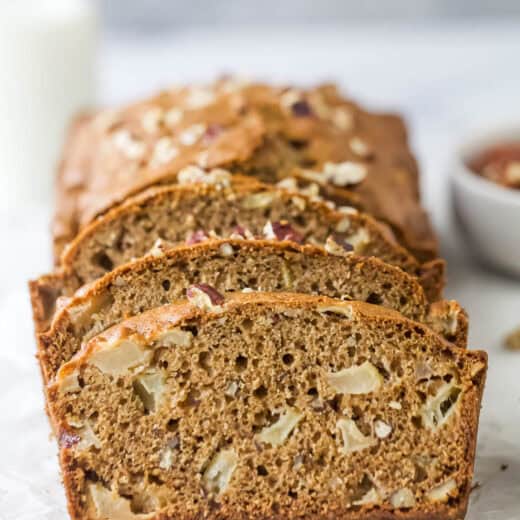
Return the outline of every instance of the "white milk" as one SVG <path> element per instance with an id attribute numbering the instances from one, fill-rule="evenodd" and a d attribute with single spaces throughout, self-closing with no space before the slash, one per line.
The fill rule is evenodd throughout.
<path id="1" fill-rule="evenodd" d="M 96 82 L 95 77 L 95 60 L 97 32 L 97 20 L 92 3 L 80 0 L 0 0 L 0 207 L 26 207 L 35 202 L 50 202 L 53 179 L 66 127 L 71 117 L 77 110 L 93 105 Z"/>

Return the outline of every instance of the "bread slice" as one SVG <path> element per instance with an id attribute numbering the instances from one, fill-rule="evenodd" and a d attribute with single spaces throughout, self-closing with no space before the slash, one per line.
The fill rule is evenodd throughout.
<path id="1" fill-rule="evenodd" d="M 79 290 L 74 297 L 61 304 L 50 329 L 38 338 L 40 360 L 46 382 L 53 377 L 57 369 L 77 352 L 82 344 L 96 334 L 126 318 L 185 297 L 187 287 L 197 283 L 207 283 L 221 292 L 238 291 L 286 291 L 321 294 L 345 300 L 357 300 L 375 303 L 400 312 L 406 317 L 429 324 L 448 339 L 465 348 L 467 341 L 466 313 L 454 302 L 439 302 L 429 307 L 423 291 L 415 278 L 375 258 L 363 258 L 355 255 L 337 256 L 313 246 L 301 246 L 287 241 L 279 242 L 261 240 L 211 239 L 189 246 L 185 245 L 167 250 L 160 255 L 150 255 L 124 265 Z M 38 331 L 46 330 L 48 322 L 40 318 L 46 315 L 37 282 L 33 286 L 33 303 Z"/>
<path id="2" fill-rule="evenodd" d="M 57 206 L 54 231 L 57 252 L 95 217 L 126 198 L 156 184 L 173 181 L 181 168 L 193 164 L 206 168 L 224 168 L 243 173 L 271 183 L 291 175 L 308 172 L 324 179 L 331 188 L 345 192 L 358 208 L 389 224 L 403 244 L 423 261 L 437 257 L 437 242 L 426 214 L 420 205 L 417 166 L 408 146 L 405 125 L 396 115 L 369 113 L 350 101 L 343 99 L 334 86 L 328 85 L 306 90 L 240 82 L 230 79 L 202 87 L 196 86 L 173 89 L 129 106 L 104 111 L 83 118 L 74 125 L 64 153 L 57 184 Z"/>
<path id="3" fill-rule="evenodd" d="M 71 516 L 74 520 L 99 519 L 294 518 L 403 519 L 460 519 L 464 515 L 471 486 L 479 410 L 486 369 L 486 353 L 455 348 L 423 326 L 382 307 L 309 295 L 256 293 L 237 294 L 226 300 L 211 287 L 190 288 L 191 302 L 163 306 L 128 320 L 91 339 L 71 361 L 63 366 L 48 388 L 48 407 L 59 438 L 61 467 Z"/>
<path id="4" fill-rule="evenodd" d="M 324 246 L 331 236 L 334 242 L 331 246 L 343 252 L 351 251 L 363 256 L 375 256 L 425 280 L 424 286 L 428 296 L 433 301 L 439 298 L 444 281 L 444 262 L 440 260 L 420 265 L 410 253 L 397 244 L 389 230 L 369 216 L 351 209 L 343 210 L 330 207 L 327 203 L 302 194 L 258 182 L 248 177 L 234 176 L 223 170 L 214 170 L 207 174 L 198 169 L 188 168 L 182 172 L 186 184 L 174 184 L 152 188 L 114 208 L 83 229 L 65 250 L 61 260 L 61 268 L 67 275 L 77 278 L 81 284 L 88 283 L 129 260 L 142 256 L 152 249 L 158 239 L 174 245 L 183 242 L 194 233 L 200 230 L 226 237 L 244 228 L 249 235 L 278 239 L 287 239 Z"/>
<path id="5" fill-rule="evenodd" d="M 416 278 L 395 267 L 385 263 L 374 257 L 361 257 L 353 253 L 339 255 L 328 252 L 323 248 L 311 245 L 300 245 L 294 242 L 244 238 L 238 235 L 233 238 L 215 238 L 196 232 L 196 242 L 172 247 L 158 248 L 152 253 L 123 265 L 91 283 L 77 290 L 81 282 L 75 276 L 67 276 L 62 272 L 42 276 L 29 284 L 37 332 L 46 330 L 54 314 L 57 298 L 79 296 L 82 301 L 89 294 L 98 296 L 108 286 L 118 291 L 131 290 L 139 294 L 139 299 L 135 298 L 131 305 L 141 305 L 141 299 L 152 292 L 157 305 L 167 303 L 182 296 L 178 291 L 184 291 L 187 286 L 200 281 L 219 286 L 219 290 L 235 291 L 247 288 L 255 290 L 290 290 L 294 292 L 323 293 L 333 291 L 336 296 L 382 304 L 400 311 L 409 318 L 420 319 L 427 305 L 423 290 Z M 136 313 L 144 310 L 136 308 Z"/>

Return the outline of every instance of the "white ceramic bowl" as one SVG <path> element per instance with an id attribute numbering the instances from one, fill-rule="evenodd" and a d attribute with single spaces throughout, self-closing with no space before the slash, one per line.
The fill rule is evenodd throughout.
<path id="1" fill-rule="evenodd" d="M 520 121 L 515 125 L 505 126 L 495 130 L 488 130 L 477 132 L 461 146 L 458 152 L 452 174 L 453 201 L 456 215 L 469 246 L 478 257 L 486 264 L 507 273 L 520 277 L 520 191 L 502 187 L 472 172 L 467 165 L 467 160 L 491 146 L 506 142 L 520 141 Z"/>

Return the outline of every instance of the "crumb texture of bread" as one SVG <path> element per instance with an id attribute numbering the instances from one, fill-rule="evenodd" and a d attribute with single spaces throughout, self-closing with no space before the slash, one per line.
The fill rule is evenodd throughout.
<path id="1" fill-rule="evenodd" d="M 250 293 L 234 295 L 207 310 L 188 302 L 160 307 L 131 318 L 91 339 L 71 361 L 63 365 L 48 387 L 49 411 L 59 439 L 61 464 L 72 518 L 76 520 L 113 518 L 144 519 L 248 518 L 453 519 L 463 518 L 471 485 L 479 409 L 486 369 L 486 354 L 453 347 L 423 326 L 379 306 L 299 294 Z"/>
<path id="2" fill-rule="evenodd" d="M 372 214 L 390 225 L 401 242 L 422 261 L 437 256 L 437 242 L 427 215 L 420 205 L 417 165 L 409 149 L 404 123 L 397 115 L 369 113 L 351 101 L 343 99 L 333 84 L 305 90 L 283 86 L 279 87 L 226 79 L 208 85 L 171 88 L 156 96 L 128 106 L 83 116 L 72 126 L 59 171 L 56 193 L 57 205 L 54 223 L 56 253 L 94 218 L 114 205 L 150 186 L 173 181 L 184 166 L 195 165 L 204 168 L 223 168 L 241 172 L 272 184 L 293 175 L 319 183 L 325 197 L 342 205 L 353 205 Z"/>

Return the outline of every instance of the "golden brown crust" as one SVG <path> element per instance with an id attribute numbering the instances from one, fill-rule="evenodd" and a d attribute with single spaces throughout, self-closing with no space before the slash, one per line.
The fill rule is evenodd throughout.
<path id="1" fill-rule="evenodd" d="M 427 217 L 420 207 L 416 164 L 408 148 L 405 128 L 401 119 L 393 115 L 369 113 L 341 98 L 333 85 L 325 85 L 305 92 L 294 89 L 272 87 L 259 84 L 240 85 L 232 80 L 217 83 L 203 89 L 199 87 L 172 89 L 152 98 L 118 110 L 106 111 L 74 126 L 58 180 L 55 231 L 57 251 L 86 224 L 112 206 L 154 184 L 172 181 L 180 169 L 188 164 L 235 169 L 271 182 L 303 170 L 322 171 L 325 163 L 351 161 L 364 164 L 369 170 L 364 181 L 342 190 L 346 196 L 358 200 L 360 208 L 389 223 L 406 246 L 422 260 L 436 257 L 437 245 Z M 162 143 L 157 154 L 156 145 L 162 138 Z"/>
<path id="2" fill-rule="evenodd" d="M 440 299 L 446 282 L 446 264 L 445 260 L 439 258 L 439 259 L 432 260 L 427 262 L 422 265 L 418 274 L 419 279 L 428 299 L 433 302 Z"/>
<path id="3" fill-rule="evenodd" d="M 63 289 L 63 277 L 59 274 L 53 273 L 41 276 L 37 279 L 29 281 L 28 286 L 32 309 L 33 321 L 36 334 L 43 331 L 45 331 L 51 321 L 56 309 L 56 302 L 62 293 Z"/>

